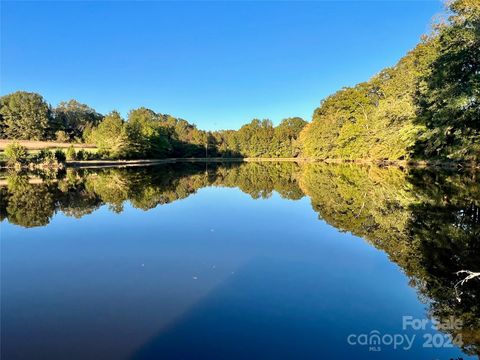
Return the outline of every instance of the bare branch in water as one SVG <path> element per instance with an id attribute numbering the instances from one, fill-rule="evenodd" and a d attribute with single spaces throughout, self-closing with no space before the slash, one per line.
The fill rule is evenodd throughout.
<path id="1" fill-rule="evenodd" d="M 456 293 L 456 297 L 459 302 L 461 302 L 461 300 L 460 296 L 461 296 L 463 292 L 459 291 L 458 288 L 459 286 L 463 286 L 464 284 L 470 280 L 479 277 L 480 279 L 480 272 L 473 272 L 469 270 L 461 270 L 456 272 L 456 275 L 466 274 L 466 276 L 461 280 L 456 283 L 454 287 Z"/>

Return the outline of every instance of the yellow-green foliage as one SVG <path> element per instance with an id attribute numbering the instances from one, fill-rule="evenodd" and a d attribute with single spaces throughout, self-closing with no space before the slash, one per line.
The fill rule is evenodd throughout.
<path id="1" fill-rule="evenodd" d="M 414 100 L 419 75 L 425 73 L 436 50 L 436 41 L 431 38 L 420 44 L 412 51 L 399 61 L 396 66 L 384 70 L 367 82 L 359 84 L 352 88 L 345 88 L 325 99 L 315 111 L 312 121 L 302 132 L 300 136 L 304 157 L 355 159 L 408 159 L 411 155 L 417 138 L 424 126 L 414 124 L 416 111 Z"/>
<path id="2" fill-rule="evenodd" d="M 249 123 L 244 125 L 237 131 L 232 130 L 224 131 L 217 131 L 212 134 L 214 144 L 220 156 L 241 157 L 270 158 L 290 158 L 297 157 L 300 152 L 300 145 L 298 141 L 299 134 L 307 123 L 306 121 L 298 117 L 283 119 L 278 126 L 274 127 L 272 122 L 267 119 L 263 120 L 255 119 Z"/>
<path id="3" fill-rule="evenodd" d="M 409 220 L 408 208 L 415 200 L 411 185 L 407 182 L 406 173 L 397 168 L 382 169 L 375 166 L 361 166 L 349 164 L 338 165 L 316 164 L 306 164 L 303 169 L 300 179 L 300 185 L 304 193 L 311 198 L 312 207 L 322 218 L 341 230 L 351 232 L 356 235 L 364 237 L 378 247 L 387 250 L 393 240 L 398 253 L 398 246 L 405 237 L 406 224 Z"/>
<path id="4" fill-rule="evenodd" d="M 229 187 L 237 187 L 254 198 L 269 198 L 275 190 L 282 198 L 296 200 L 302 198 L 304 195 L 298 184 L 298 177 L 301 167 L 297 163 L 291 162 L 280 162 L 276 163 L 266 162 L 261 162 L 257 163 L 244 163 L 240 165 L 235 165 L 228 168 L 221 167 L 215 171 L 215 181 L 213 185 Z"/>
<path id="5" fill-rule="evenodd" d="M 27 149 L 23 146 L 21 145 L 17 142 L 13 142 L 10 144 L 5 148 L 4 155 L 7 160 L 8 163 L 13 165 L 13 164 L 26 162 L 28 156 Z"/>
<path id="6" fill-rule="evenodd" d="M 312 122 L 302 132 L 300 137 L 303 148 L 303 155 L 307 157 L 352 159 L 407 159 L 413 157 L 428 160 L 435 158 L 477 162 L 480 157 L 480 74 L 480 2 L 476 0 L 452 0 L 447 3 L 449 17 L 447 22 L 436 26 L 433 36 L 424 38 L 418 46 L 399 61 L 396 66 L 384 70 L 367 82 L 343 89 L 325 99 L 315 111 Z"/>

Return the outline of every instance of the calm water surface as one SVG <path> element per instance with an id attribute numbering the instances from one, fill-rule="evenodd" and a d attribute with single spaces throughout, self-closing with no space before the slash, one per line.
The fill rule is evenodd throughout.
<path id="1" fill-rule="evenodd" d="M 292 163 L 250 163 L 246 164 L 178 164 L 136 169 L 70 170 L 62 174 L 4 174 L 1 180 L 1 359 L 385 359 L 436 359 L 477 358 L 480 351 L 480 281 L 474 279 L 457 288 L 457 270 L 480 271 L 480 190 L 477 173 L 439 173 L 423 170 L 384 169 L 349 165 L 299 165 Z M 403 323 L 408 317 L 425 322 L 422 330 Z M 440 331 L 431 326 L 435 321 L 446 326 Z"/>

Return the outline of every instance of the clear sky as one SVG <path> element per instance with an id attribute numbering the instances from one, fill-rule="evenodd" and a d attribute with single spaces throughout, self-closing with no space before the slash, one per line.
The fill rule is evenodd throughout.
<path id="1" fill-rule="evenodd" d="M 92 2 L 1 2 L 1 95 L 18 90 L 39 92 L 54 106 L 60 101 L 74 98 L 91 106 L 102 113 L 115 109 L 126 115 L 129 109 L 141 106 L 189 120 L 204 129 L 235 129 L 254 118 L 270 118 L 276 124 L 284 117 L 301 116 L 308 121 L 321 99 L 341 88 L 366 80 L 386 66 L 392 65 L 418 42 L 421 34 L 428 32 L 432 17 L 443 10 L 441 1 L 386 1 L 250 2 L 130 2 L 114 1 Z"/>

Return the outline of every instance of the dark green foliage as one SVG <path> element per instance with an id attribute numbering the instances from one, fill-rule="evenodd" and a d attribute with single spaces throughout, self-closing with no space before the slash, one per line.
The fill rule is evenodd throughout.
<path id="1" fill-rule="evenodd" d="M 42 149 L 30 160 L 29 165 L 32 166 L 54 168 L 62 167 L 64 162 L 66 161 L 66 157 L 62 150 L 57 150 L 53 151 L 46 149 Z"/>
<path id="2" fill-rule="evenodd" d="M 27 177 L 22 175 L 12 174 L 8 179 L 8 192 L 5 194 L 7 198 L 5 202 L 6 212 L 8 215 L 8 220 L 12 223 L 26 227 L 42 226 L 48 224 L 54 212 L 55 207 L 54 200 L 54 195 L 48 185 L 44 184 L 30 184 Z"/>
<path id="3" fill-rule="evenodd" d="M 144 107 L 130 111 L 126 125 L 126 135 L 128 140 L 127 153 L 127 157 L 146 158 L 161 158 L 167 156 L 171 149 L 171 145 L 169 141 L 169 129 L 164 126 L 155 112 Z"/>
<path id="4" fill-rule="evenodd" d="M 194 125 L 183 119 L 175 118 L 169 115 L 163 115 L 159 114 L 162 120 L 162 124 L 169 130 L 169 140 L 171 147 L 171 156 L 188 158 L 193 157 L 203 157 L 207 156 L 211 157 L 216 155 L 215 148 L 215 141 L 210 133 L 199 129 Z M 208 151 L 210 148 L 210 155 Z"/>
<path id="5" fill-rule="evenodd" d="M 104 119 L 89 135 L 88 140 L 96 144 L 100 152 L 111 158 L 152 158 L 181 157 L 185 158 L 194 157 L 212 157 L 218 155 L 216 140 L 209 132 L 198 130 L 195 126 L 182 119 L 178 119 L 168 115 L 162 115 L 144 107 L 130 111 L 127 122 L 123 120 L 118 112 L 113 112 L 107 115 Z"/>
<path id="6" fill-rule="evenodd" d="M 47 160 L 53 160 L 55 159 L 55 155 L 51 150 L 47 149 L 42 149 L 35 155 L 36 160 L 41 162 Z"/>
<path id="7" fill-rule="evenodd" d="M 412 215 L 407 225 L 410 236 L 414 239 L 416 263 L 411 262 L 411 274 L 419 274 L 416 284 L 422 293 L 432 300 L 430 311 L 435 318 L 444 319 L 453 318 L 462 320 L 461 329 L 451 329 L 453 337 L 460 335 L 463 341 L 466 352 L 472 355 L 480 353 L 480 304 L 478 300 L 480 293 L 480 279 L 468 282 L 458 288 L 459 277 L 455 273 L 461 270 L 480 271 L 480 188 L 477 174 L 461 173 L 450 174 L 427 171 L 413 171 L 408 180 L 418 191 L 420 201 L 412 204 L 409 209 Z"/>
<path id="8" fill-rule="evenodd" d="M 58 149 L 56 149 L 54 154 L 57 161 L 62 163 L 66 161 L 66 155 L 62 150 Z"/>
<path id="9" fill-rule="evenodd" d="M 451 15 L 448 24 L 439 26 L 437 30 L 438 46 L 438 55 L 432 63 L 427 73 L 422 76 L 418 92 L 418 122 L 425 125 L 427 129 L 421 138 L 417 151 L 420 157 L 441 157 L 455 159 L 465 159 L 477 161 L 480 159 L 480 2 L 476 0 L 457 0 L 450 4 Z"/>
<path id="10" fill-rule="evenodd" d="M 0 128 L 2 137 L 10 139 L 35 140 L 41 140 L 46 138 L 51 124 L 50 107 L 39 94 L 19 91 L 0 98 Z"/>
<path id="11" fill-rule="evenodd" d="M 75 159 L 80 161 L 85 160 L 86 160 L 86 154 L 84 150 L 82 149 L 78 151 L 77 150 L 75 157 Z"/>
<path id="12" fill-rule="evenodd" d="M 61 102 L 54 110 L 54 123 L 57 131 L 64 131 L 71 140 L 83 140 L 88 137 L 88 134 L 92 127 L 96 126 L 102 119 L 102 115 L 98 113 L 87 105 L 79 103 L 79 102 L 73 99 L 66 102 Z"/>

